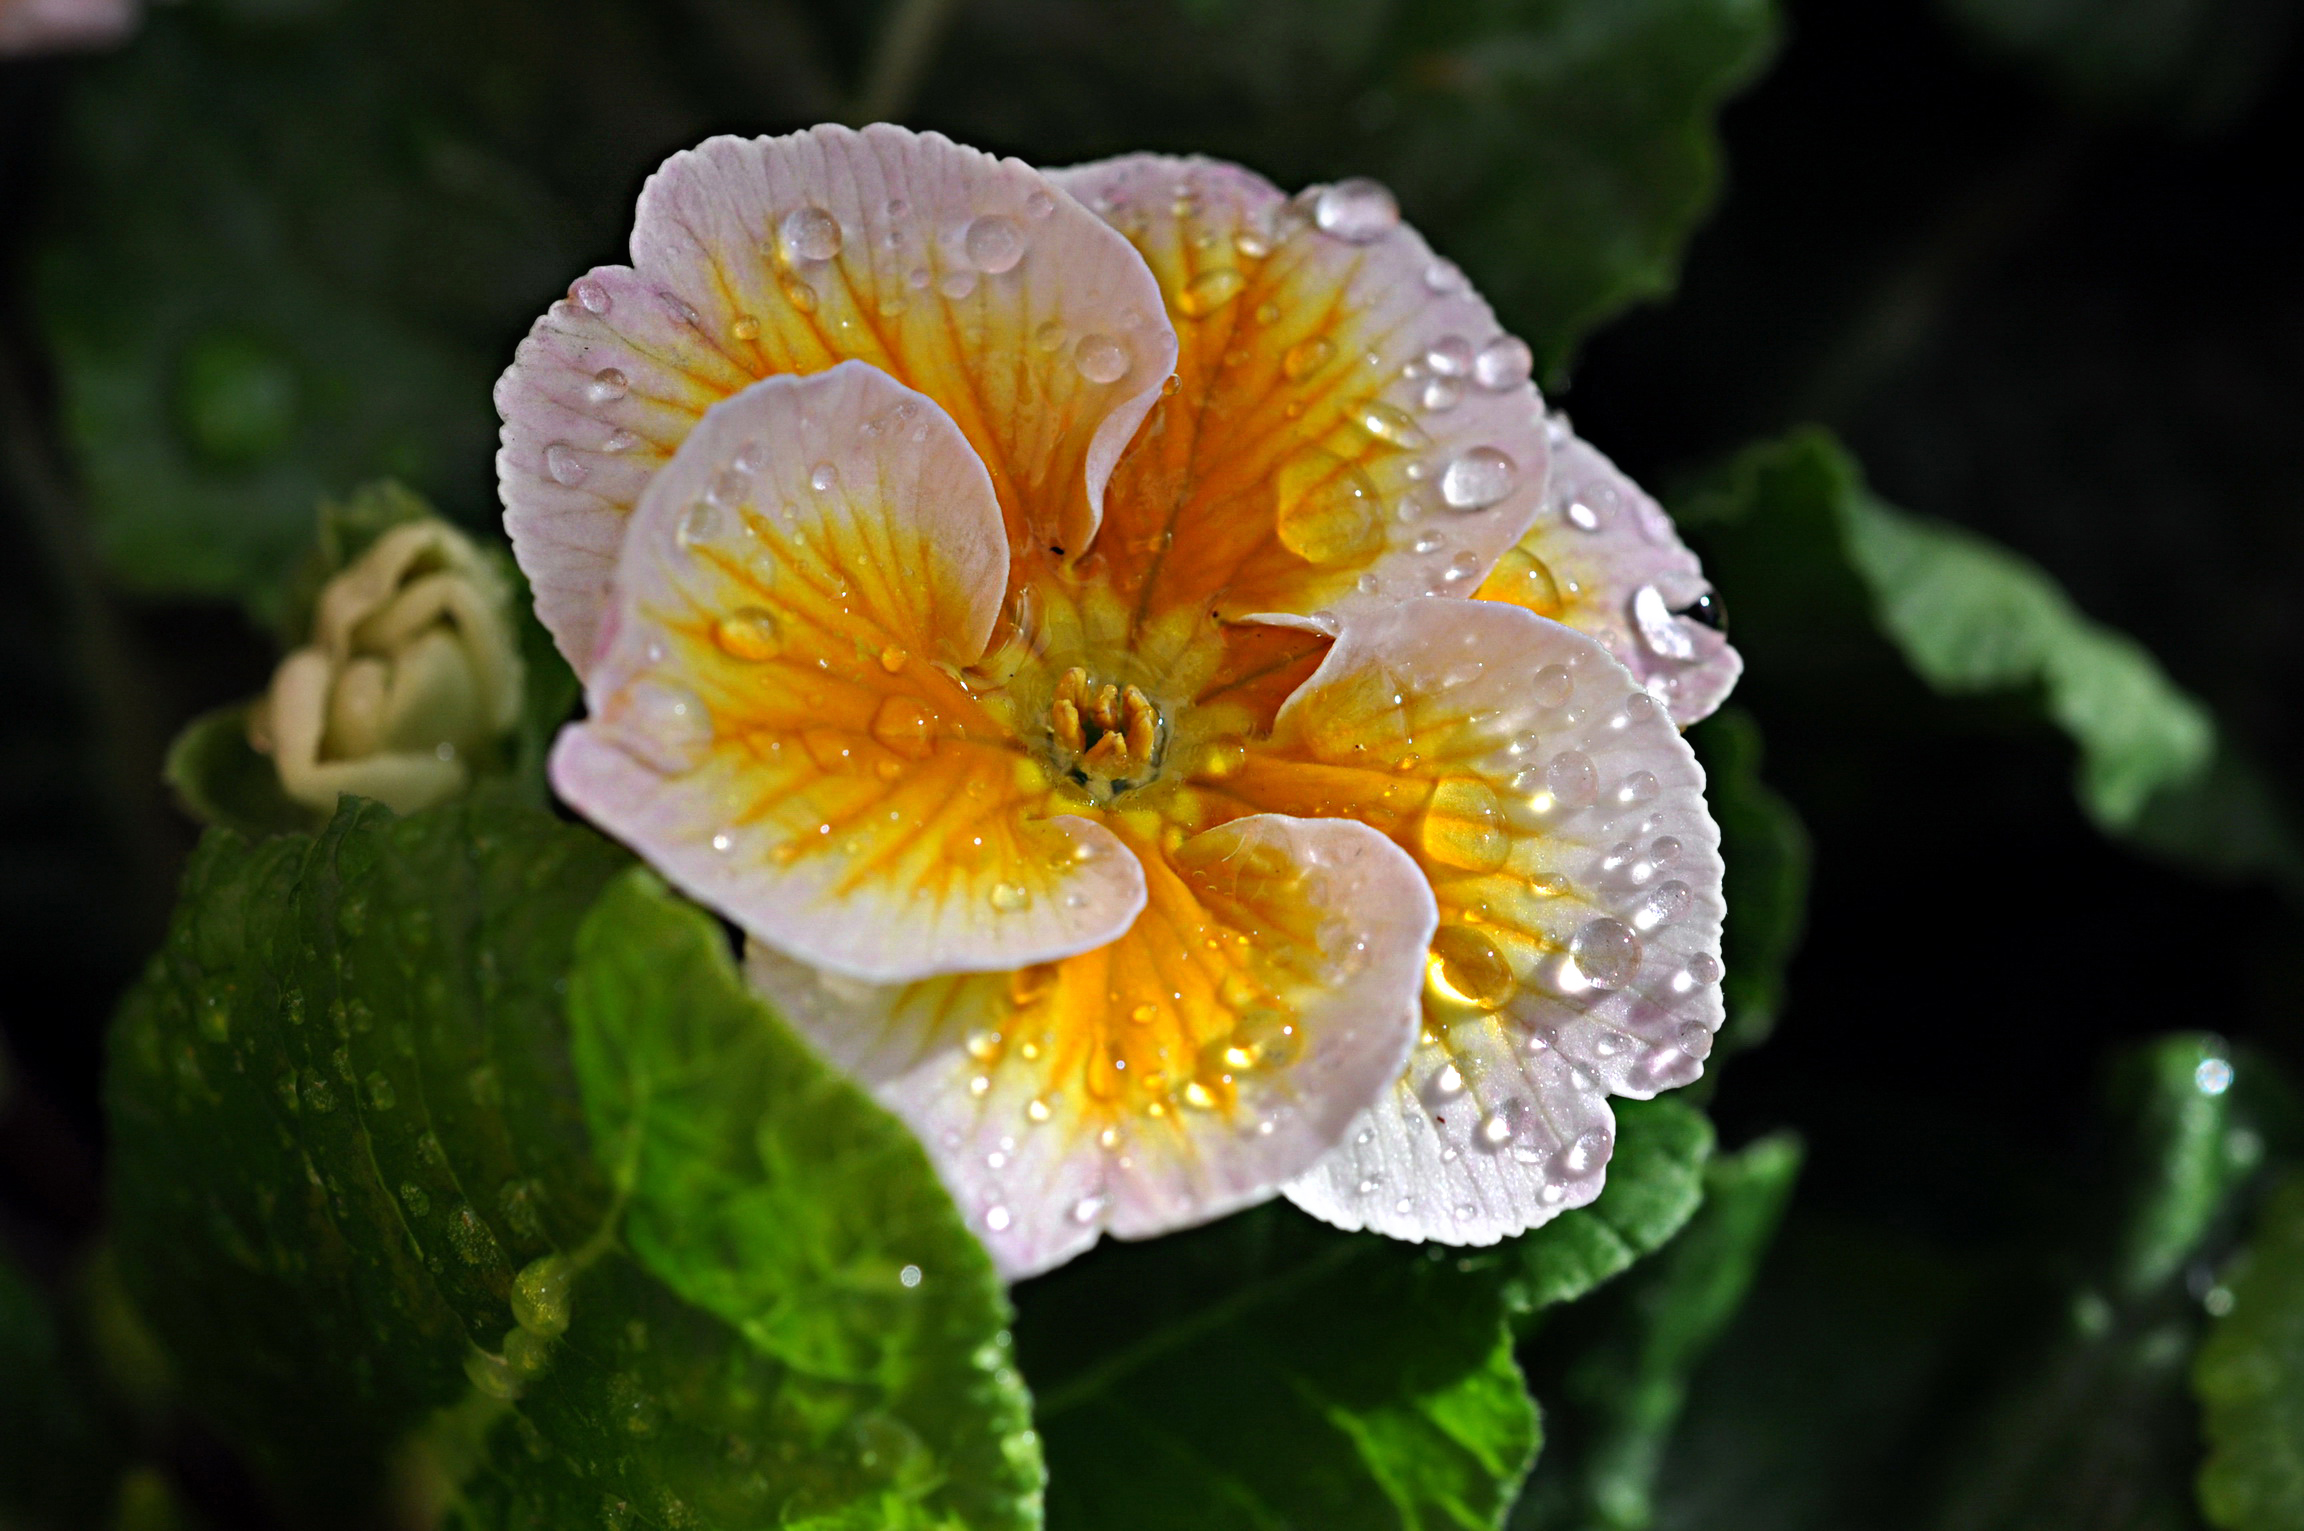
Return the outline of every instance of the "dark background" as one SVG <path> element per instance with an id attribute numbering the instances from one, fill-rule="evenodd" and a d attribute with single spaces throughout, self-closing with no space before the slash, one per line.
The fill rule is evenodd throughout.
<path id="1" fill-rule="evenodd" d="M 2304 242 L 2301 59 L 2271 22 L 2252 53 L 2265 77 L 2201 106 L 2110 100 L 1990 47 L 1922 0 L 1793 4 L 1774 67 L 1726 111 L 1723 199 L 1686 250 L 1678 293 L 1601 329 L 1551 398 L 1637 477 L 1668 492 L 1752 439 L 1816 420 L 1840 433 L 1886 500 L 1979 530 L 2044 565 L 2089 615 L 2140 638 L 2291 801 L 2304 733 Z M 1767 736 L 1767 776 L 1799 809 L 1817 846 L 1808 934 L 1776 1035 L 1723 1070 L 1712 1106 L 1726 1145 L 1790 1124 L 1810 1145 L 1794 1216 L 1751 1309 L 1699 1387 L 1685 1470 L 1667 1478 L 1667 1512 L 1701 1525 L 1724 1463 L 1707 1445 L 1706 1397 L 1731 1395 L 1734 1368 L 1772 1364 L 1843 1415 L 1831 1473 L 1739 1524 L 1804 1524 L 1801 1494 L 1855 1524 L 1901 1481 L 1866 1473 L 1917 1435 L 1956 1436 L 1963 1404 L 2001 1358 L 2008 1273 L 2050 1292 L 2059 1237 L 2104 1181 L 2103 1065 L 2115 1042 L 2173 1030 L 2211 1030 L 2304 1065 L 2298 907 L 2270 882 L 2206 877 L 2105 840 L 2073 806 L 2070 747 L 2015 703 L 1939 703 L 1907 680 L 1861 700 L 1754 670 L 1738 695 Z M 191 829 L 157 789 L 159 751 L 184 718 L 263 686 L 271 644 L 233 607 L 126 600 L 104 584 L 82 530 L 27 282 L 28 250 L 60 193 L 50 153 L 72 61 L 0 64 L 0 451 L 0 993 L 13 1081 L 0 1117 L 0 1240 L 38 1269 L 56 1270 L 100 1222 L 98 1076 L 104 1023 L 156 940 Z M 976 116 L 962 89 L 931 74 L 915 124 Z M 616 258 L 621 213 L 585 258 Z M 862 41 L 827 31 L 835 66 Z"/>

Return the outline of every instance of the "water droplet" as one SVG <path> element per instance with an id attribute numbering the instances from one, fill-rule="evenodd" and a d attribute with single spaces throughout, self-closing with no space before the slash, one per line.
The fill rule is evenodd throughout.
<path id="1" fill-rule="evenodd" d="M 554 1253 L 530 1262 L 515 1276 L 510 1293 L 510 1307 L 516 1323 L 524 1330 L 543 1337 L 555 1337 L 567 1331 L 571 1316 L 571 1296 L 577 1270 L 567 1256 Z"/>
<path id="2" fill-rule="evenodd" d="M 1025 1113 L 1029 1121 L 1039 1124 L 1049 1121 L 1052 1116 L 1052 1110 L 1047 1101 L 1039 1097 L 1034 1097 L 1026 1104 Z"/>
<path id="3" fill-rule="evenodd" d="M 757 339 L 761 331 L 761 325 L 757 318 L 748 314 L 738 314 L 732 320 L 729 327 L 729 332 L 732 338 L 740 342 L 750 342 Z"/>
<path id="4" fill-rule="evenodd" d="M 1485 933 L 1459 924 L 1445 924 L 1436 931 L 1427 957 L 1427 984 L 1444 1001 L 1485 1011 L 1498 1009 L 1511 999 L 1518 987 L 1509 963 L 1494 943 Z"/>
<path id="5" fill-rule="evenodd" d="M 1319 230 L 1352 243 L 1369 243 L 1391 232 L 1399 224 L 1399 209 L 1393 194 L 1382 184 L 1366 177 L 1353 177 L 1323 188 L 1315 196 L 1312 216 Z"/>
<path id="6" fill-rule="evenodd" d="M 1513 1124 L 1502 1113 L 1489 1113 L 1482 1117 L 1475 1131 L 1474 1137 L 1475 1145 L 1489 1152 L 1499 1151 L 1509 1144 L 1515 1134 Z"/>
<path id="7" fill-rule="evenodd" d="M 629 430 L 620 428 L 611 432 L 602 445 L 602 452 L 612 455 L 619 455 L 640 444 L 640 439 L 637 434 Z"/>
<path id="8" fill-rule="evenodd" d="M 475 1349 L 467 1354 L 464 1365 L 465 1374 L 475 1389 L 489 1397 L 507 1401 L 517 1399 L 522 1391 L 521 1381 L 504 1357 Z"/>
<path id="9" fill-rule="evenodd" d="M 1532 352 L 1525 342 L 1513 336 L 1505 335 L 1492 340 L 1478 352 L 1473 361 L 1472 374 L 1479 386 L 1492 391 L 1500 391 L 1524 385 L 1531 376 L 1533 365 Z"/>
<path id="10" fill-rule="evenodd" d="M 1396 407 L 1379 401 L 1372 400 L 1363 404 L 1357 414 L 1357 424 L 1370 435 L 1405 450 L 1417 450 L 1429 445 L 1430 440 L 1409 415 Z"/>
<path id="11" fill-rule="evenodd" d="M 725 508 L 738 508 L 750 497 L 752 485 L 748 474 L 730 468 L 715 476 L 706 496 L 715 504 Z"/>
<path id="12" fill-rule="evenodd" d="M 1464 390 L 1461 381 L 1453 378 L 1437 377 L 1426 382 L 1418 397 L 1420 407 L 1428 412 L 1441 413 L 1453 408 L 1461 401 Z"/>
<path id="13" fill-rule="evenodd" d="M 1597 771 L 1591 759 L 1581 751 L 1569 750 L 1556 754 L 1546 766 L 1544 783 L 1559 802 L 1567 807 L 1586 807 L 1597 801 L 1598 794 Z"/>
<path id="14" fill-rule="evenodd" d="M 625 398 L 629 390 L 628 376 L 615 367 L 606 367 L 597 372 L 585 390 L 587 400 L 596 406 L 617 402 Z"/>
<path id="15" fill-rule="evenodd" d="M 1307 448 L 1286 458 L 1275 475 L 1277 502 L 1275 533 L 1285 549 L 1310 562 L 1323 565 L 1348 561 L 1376 551 L 1383 544 L 1383 507 L 1372 482 L 1358 465 L 1319 448 Z"/>
<path id="16" fill-rule="evenodd" d="M 1028 908 L 1033 900 L 1029 889 L 1021 885 L 1005 882 L 996 882 L 988 894 L 989 901 L 995 910 L 1005 913 L 1015 912 Z"/>
<path id="17" fill-rule="evenodd" d="M 1089 334 L 1080 340 L 1074 348 L 1074 365 L 1082 377 L 1094 384 L 1110 384 L 1118 382 L 1127 375 L 1131 364 L 1128 352 L 1120 341 L 1104 334 Z"/>
<path id="18" fill-rule="evenodd" d="M 1645 771 L 1636 771 L 1627 775 L 1614 792 L 1614 799 L 1621 806 L 1639 806 L 1654 800 L 1660 794 L 1660 784 L 1652 773 Z"/>
<path id="19" fill-rule="evenodd" d="M 547 446 L 544 453 L 544 461 L 547 472 L 554 481 L 566 487 L 574 487 L 581 484 L 589 474 L 589 465 L 575 449 L 563 442 L 554 442 Z"/>
<path id="20" fill-rule="evenodd" d="M 1074 1222 L 1085 1226 L 1095 1222 L 1106 1204 L 1106 1199 L 1100 1195 L 1091 1195 L 1080 1199 L 1074 1203 L 1070 1214 Z"/>
<path id="21" fill-rule="evenodd" d="M 596 279 L 588 277 L 577 281 L 571 290 L 574 298 L 588 312 L 596 316 L 606 315 L 612 308 L 612 299 L 606 287 Z"/>
<path id="22" fill-rule="evenodd" d="M 1450 776 L 1437 784 L 1427 805 L 1420 828 L 1421 847 L 1436 861 L 1467 871 L 1488 872 L 1502 868 L 1511 848 L 1495 793 L 1487 783 L 1473 776 Z"/>
<path id="23" fill-rule="evenodd" d="M 892 695 L 882 701 L 876 711 L 871 726 L 873 737 L 883 746 L 905 759 L 920 760 L 932 755 L 935 745 L 935 718 L 918 700 L 906 696 Z"/>
<path id="24" fill-rule="evenodd" d="M 1450 463 L 1442 475 L 1440 485 L 1441 498 L 1449 507 L 1460 511 L 1482 510 L 1499 502 L 1510 492 L 1516 472 L 1516 466 L 1510 457 L 1496 448 L 1484 446 L 1468 450 Z"/>
<path id="25" fill-rule="evenodd" d="M 786 214 L 778 229 L 786 261 L 795 263 L 827 261 L 838 254 L 842 246 L 842 232 L 838 221 L 829 211 L 809 204 Z"/>
<path id="26" fill-rule="evenodd" d="M 986 1212 L 984 1221 L 986 1228 L 995 1233 L 1004 1231 L 1012 1224 L 1012 1216 L 1008 1208 L 1003 1205 L 995 1205 Z"/>
<path id="27" fill-rule="evenodd" d="M 614 716 L 619 742 L 647 763 L 668 774 L 683 774 L 699 765 L 713 738 L 712 722 L 701 700 L 687 690 L 652 681 L 642 681 L 627 689 Z"/>
<path id="28" fill-rule="evenodd" d="M 1436 294 L 1444 294 L 1460 290 L 1465 284 L 1463 273 L 1453 262 L 1441 258 L 1428 265 L 1424 274 L 1424 282 L 1427 289 Z"/>
<path id="29" fill-rule="evenodd" d="M 2193 1076 L 2196 1089 L 2203 1095 L 2218 1096 L 2226 1092 L 2232 1084 L 2235 1074 L 2232 1064 L 2222 1057 L 2204 1058 L 2196 1067 Z"/>
<path id="30" fill-rule="evenodd" d="M 1637 589 L 1631 601 L 1631 610 L 1636 627 L 1645 645 L 1660 658 L 1683 661 L 1695 659 L 1694 641 L 1666 603 L 1658 587 L 1646 583 Z"/>
<path id="31" fill-rule="evenodd" d="M 1446 377 L 1462 377 L 1470 371 L 1474 358 L 1470 343 L 1460 336 L 1451 335 L 1434 342 L 1427 350 L 1424 358 L 1426 366 L 1434 373 Z"/>
<path id="32" fill-rule="evenodd" d="M 1051 215 L 1055 208 L 1055 199 L 1046 191 L 1035 191 L 1026 198 L 1025 209 L 1028 215 L 1036 220 L 1045 218 Z"/>
<path id="33" fill-rule="evenodd" d="M 1022 230 L 1012 219 L 999 215 L 986 215 L 976 219 L 967 226 L 963 238 L 963 247 L 967 259 L 977 269 L 988 274 L 999 274 L 1009 271 L 1020 262 L 1026 251 L 1026 240 Z"/>
<path id="34" fill-rule="evenodd" d="M 977 273 L 964 267 L 946 271 L 936 284 L 938 292 L 949 300 L 957 301 L 967 298 L 976 290 L 978 283 Z"/>
<path id="35" fill-rule="evenodd" d="M 923 1273 L 919 1265 L 907 1264 L 900 1269 L 898 1278 L 901 1285 L 907 1289 L 916 1288 L 922 1283 Z"/>
<path id="36" fill-rule="evenodd" d="M 675 529 L 676 544 L 683 549 L 690 549 L 713 540 L 722 529 L 724 519 L 718 506 L 709 499 L 695 501 L 683 514 Z"/>
<path id="37" fill-rule="evenodd" d="M 1213 267 L 1196 275 L 1176 296 L 1175 307 L 1185 318 L 1198 319 L 1216 312 L 1238 295 L 1245 287 L 1245 279 L 1236 267 Z"/>
<path id="38" fill-rule="evenodd" d="M 1690 958 L 1684 970 L 1697 985 L 1710 985 L 1718 982 L 1725 971 L 1719 958 L 1709 953 L 1700 952 Z"/>
<path id="39" fill-rule="evenodd" d="M 714 636 L 717 646 L 731 657 L 748 662 L 761 662 L 775 657 L 782 651 L 783 640 L 777 619 L 770 610 L 757 606 L 746 606 L 729 613 L 715 624 Z"/>
<path id="40" fill-rule="evenodd" d="M 1326 336 L 1316 335 L 1300 341 L 1289 347 L 1282 357 L 1282 373 L 1291 381 L 1300 380 L 1324 366 L 1334 357 L 1336 349 L 1334 342 Z"/>
<path id="41" fill-rule="evenodd" d="M 1707 588 L 1688 604 L 1676 609 L 1674 614 L 1686 620 L 1724 634 L 1728 628 L 1724 603 L 1715 591 Z"/>
<path id="42" fill-rule="evenodd" d="M 1580 1135 L 1555 1156 L 1551 1172 L 1561 1179 L 1574 1182 L 1586 1179 L 1605 1167 L 1613 1147 L 1611 1135 L 1602 1129 L 1592 1128 Z"/>
<path id="43" fill-rule="evenodd" d="M 1585 982 L 1594 989 L 1611 990 L 1623 988 L 1637 976 L 1643 953 L 1642 941 L 1630 926 L 1609 916 L 1589 921 L 1577 931 L 1570 941 L 1569 958 Z"/>
<path id="44" fill-rule="evenodd" d="M 1652 890 L 1635 913 L 1633 923 L 1641 933 L 1648 933 L 1685 915 L 1693 903 L 1693 892 L 1685 882 L 1674 880 L 1662 883 Z"/>

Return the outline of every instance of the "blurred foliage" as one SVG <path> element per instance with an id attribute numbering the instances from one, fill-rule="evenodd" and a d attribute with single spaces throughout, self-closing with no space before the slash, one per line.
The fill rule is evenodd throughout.
<path id="1" fill-rule="evenodd" d="M 2273 78 L 2295 33 L 2300 9 L 2295 0 L 1944 0 L 1949 14 L 1988 46 L 2035 67 L 2075 102 L 2099 112 L 2149 115 L 2195 133 L 2224 126 L 2253 105 Z"/>
<path id="2" fill-rule="evenodd" d="M 127 1465 L 127 1447 L 95 1383 L 93 1360 L 83 1352 L 63 1314 L 27 1272 L 0 1256 L 0 1412 L 0 1531 L 75 1531 L 104 1524 L 116 1498 L 118 1478 Z"/>
<path id="3" fill-rule="evenodd" d="M 2287 1531 L 2304 1523 L 2304 1177 L 2293 1176 L 2268 1199 L 2254 1237 L 2230 1280 L 2228 1313 L 2202 1348 L 2194 1371 L 2194 1386 L 2204 1409 L 2209 1455 L 2200 1477 L 2201 1500 L 2210 1522 L 2229 1531 Z"/>
<path id="4" fill-rule="evenodd" d="M 1727 913 L 1723 939 L 1725 1022 L 1715 1044 L 1713 1070 L 1733 1052 L 1762 1043 L 1773 1029 L 1783 1001 L 1788 969 L 1804 933 L 1813 851 L 1807 831 L 1792 805 L 1760 778 L 1763 744 L 1757 721 L 1741 707 L 1728 706 L 1688 732 L 1707 774 L 1707 803 L 1721 831 Z"/>

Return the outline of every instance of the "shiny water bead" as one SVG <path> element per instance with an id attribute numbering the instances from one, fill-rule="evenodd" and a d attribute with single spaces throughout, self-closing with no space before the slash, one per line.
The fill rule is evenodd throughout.
<path id="1" fill-rule="evenodd" d="M 1313 199 L 1313 219 L 1320 231 L 1355 244 L 1372 242 L 1392 232 L 1399 224 L 1399 209 L 1393 194 L 1383 184 L 1365 177 L 1353 177 L 1322 188 Z"/>
<path id="2" fill-rule="evenodd" d="M 748 342 L 756 340 L 761 332 L 760 320 L 749 314 L 739 314 L 732 319 L 729 328 L 729 332 L 732 338 L 740 342 Z"/>
<path id="3" fill-rule="evenodd" d="M 1557 754 L 1548 763 L 1545 770 L 1545 785 L 1560 804 L 1569 807 L 1586 807 L 1596 802 L 1598 795 L 1597 769 L 1589 756 L 1580 751 L 1568 750 Z"/>
<path id="4" fill-rule="evenodd" d="M 1433 790 L 1419 835 L 1425 853 L 1442 864 L 1474 872 L 1490 872 L 1502 867 L 1509 855 L 1511 842 L 1506 833 L 1498 800 L 1492 788 L 1477 777 L 1459 776 L 1444 778 Z"/>
<path id="5" fill-rule="evenodd" d="M 1277 504 L 1274 534 L 1287 550 L 1316 565 L 1349 561 L 1377 551 L 1383 544 L 1383 507 L 1372 481 L 1358 465 L 1319 448 L 1306 448 L 1284 461 L 1275 476 Z"/>
<path id="6" fill-rule="evenodd" d="M 778 279 L 779 290 L 790 304 L 801 313 L 813 313 L 819 305 L 815 290 L 795 274 L 786 273 Z"/>
<path id="7" fill-rule="evenodd" d="M 680 774 L 696 768 L 714 737 L 711 719 L 701 700 L 685 689 L 644 680 L 625 692 L 616 721 L 624 743 L 641 759 L 667 773 Z"/>
<path id="8" fill-rule="evenodd" d="M 1176 295 L 1175 306 L 1182 316 L 1193 319 L 1206 317 L 1225 306 L 1243 290 L 1246 284 L 1245 278 L 1236 267 L 1214 267 L 1199 273 Z"/>
<path id="9" fill-rule="evenodd" d="M 1630 605 L 1635 625 L 1644 644 L 1659 657 L 1679 661 L 1693 660 L 1696 652 L 1692 638 L 1668 606 L 1661 592 L 1653 584 L 1644 584 L 1635 591 Z"/>
<path id="10" fill-rule="evenodd" d="M 747 662 L 761 662 L 775 657 L 783 650 L 782 636 L 775 615 L 764 607 L 746 606 L 724 615 L 714 626 L 715 644 L 728 656 Z"/>
<path id="11" fill-rule="evenodd" d="M 1426 412 L 1441 413 L 1453 408 L 1462 400 L 1464 389 L 1460 380 L 1447 377 L 1434 377 L 1427 381 L 1418 395 L 1418 403 Z"/>
<path id="12" fill-rule="evenodd" d="M 565 442 L 554 442 L 545 447 L 544 459 L 547 472 L 555 482 L 567 487 L 574 487 L 581 484 L 589 474 L 589 465 L 575 449 Z"/>
<path id="13" fill-rule="evenodd" d="M 809 204 L 787 213 L 778 227 L 784 258 L 793 263 L 816 263 L 832 259 L 842 249 L 842 232 L 837 219 L 828 210 Z"/>
<path id="14" fill-rule="evenodd" d="M 1028 244 L 1022 230 L 1012 219 L 999 215 L 986 215 L 976 219 L 967 226 L 963 238 L 963 248 L 967 259 L 976 269 L 988 274 L 1004 273 L 1014 268 L 1023 258 Z"/>
<path id="15" fill-rule="evenodd" d="M 1529 694 L 1538 706 L 1549 710 L 1564 706 L 1573 696 L 1574 682 L 1570 673 L 1563 665 L 1551 664 L 1538 669 L 1530 680 Z"/>
<path id="16" fill-rule="evenodd" d="M 570 293 L 580 306 L 593 315 L 602 316 L 610 312 L 613 306 L 611 295 L 603 284 L 595 279 L 588 277 L 576 281 Z"/>
<path id="17" fill-rule="evenodd" d="M 587 401 L 597 406 L 617 402 L 628 396 L 629 382 L 627 375 L 615 367 L 606 367 L 595 373 L 585 390 Z"/>
<path id="18" fill-rule="evenodd" d="M 1426 289 L 1436 294 L 1445 294 L 1460 290 L 1466 285 L 1464 275 L 1454 263 L 1441 258 L 1427 266 L 1424 275 Z"/>
<path id="19" fill-rule="evenodd" d="M 1131 366 L 1129 352 L 1119 340 L 1105 334 L 1090 334 L 1082 338 L 1074 348 L 1073 360 L 1076 370 L 1089 382 L 1101 385 L 1115 383 L 1125 377 Z"/>
<path id="20" fill-rule="evenodd" d="M 1469 342 L 1460 336 L 1449 335 L 1433 343 L 1425 353 L 1424 363 L 1433 373 L 1446 377 L 1461 377 L 1470 371 L 1473 360 L 1473 352 Z"/>
<path id="21" fill-rule="evenodd" d="M 1461 511 L 1485 510 L 1510 494 L 1517 467 L 1508 455 L 1494 447 L 1480 446 L 1463 453 L 1451 462 L 1441 476 L 1440 489 L 1442 500 L 1451 508 Z"/>
<path id="22" fill-rule="evenodd" d="M 1625 922 L 1604 916 L 1582 925 L 1571 939 L 1568 957 L 1586 984 L 1595 989 L 1616 990 L 1630 983 L 1637 976 L 1644 949 L 1639 936 Z"/>
<path id="23" fill-rule="evenodd" d="M 1502 335 L 1482 347 L 1473 360 L 1472 376 L 1480 386 L 1491 391 L 1501 391 L 1521 386 L 1529 380 L 1533 369 L 1533 354 L 1525 342 L 1514 336 Z"/>
<path id="24" fill-rule="evenodd" d="M 1012 913 L 1028 908 L 1033 900 L 1029 889 L 1021 885 L 1007 882 L 999 882 L 994 884 L 988 895 L 988 899 L 994 909 L 1004 913 Z"/>
<path id="25" fill-rule="evenodd" d="M 937 283 L 937 290 L 945 297 L 956 301 L 967 298 L 976 290 L 978 283 L 977 273 L 971 269 L 960 268 L 945 272 Z"/>
<path id="26" fill-rule="evenodd" d="M 1583 1180 L 1600 1171 L 1605 1166 L 1613 1147 L 1612 1138 L 1605 1130 L 1594 1128 L 1583 1133 L 1561 1150 L 1555 1159 L 1554 1169 L 1561 1177 L 1572 1181 Z"/>
<path id="27" fill-rule="evenodd" d="M 1628 774 L 1612 794 L 1618 806 L 1638 806 L 1654 800 L 1660 793 L 1660 784 L 1653 773 L 1643 770 Z"/>
<path id="28" fill-rule="evenodd" d="M 1633 924 L 1641 933 L 1651 932 L 1684 916 L 1693 905 L 1694 894 L 1686 883 L 1673 880 L 1658 885 L 1634 913 Z"/>
<path id="29" fill-rule="evenodd" d="M 1512 998 L 1518 987 L 1508 961 L 1487 934 L 1462 924 L 1443 924 L 1435 934 L 1428 952 L 1426 974 L 1428 988 L 1443 1001 L 1484 1011 L 1497 1010 Z"/>
<path id="30" fill-rule="evenodd" d="M 1372 400 L 1362 405 L 1356 421 L 1370 436 L 1407 450 L 1417 450 L 1429 445 L 1430 440 L 1409 415 L 1396 407 L 1379 401 Z"/>
<path id="31" fill-rule="evenodd" d="M 838 486 L 839 474 L 836 466 L 828 461 L 816 464 L 811 470 L 809 482 L 812 489 L 819 493 L 829 493 Z"/>
<path id="32" fill-rule="evenodd" d="M 1327 336 L 1316 335 L 1295 343 L 1282 356 L 1282 373 L 1291 381 L 1300 380 L 1323 367 L 1334 358 L 1336 350 L 1334 342 Z"/>
<path id="33" fill-rule="evenodd" d="M 527 1332 L 550 1339 L 567 1331 L 571 1316 L 571 1297 L 576 1274 L 574 1264 L 566 1255 L 554 1253 L 530 1262 L 514 1278 L 510 1293 L 510 1306 L 516 1323 Z"/>
<path id="34" fill-rule="evenodd" d="M 683 514 L 675 529 L 675 540 L 682 549 L 692 549 L 714 539 L 725 527 L 725 519 L 717 502 L 707 497 L 692 503 Z"/>

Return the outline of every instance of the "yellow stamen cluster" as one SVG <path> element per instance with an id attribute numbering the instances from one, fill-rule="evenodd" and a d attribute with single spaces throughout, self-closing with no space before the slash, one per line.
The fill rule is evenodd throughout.
<path id="1" fill-rule="evenodd" d="M 1049 713 L 1051 735 L 1065 772 L 1084 784 L 1111 790 L 1139 784 L 1153 772 L 1165 728 L 1158 709 L 1138 686 L 1094 685 L 1084 667 L 1074 666 L 1060 675 Z"/>

